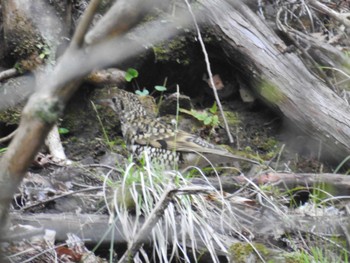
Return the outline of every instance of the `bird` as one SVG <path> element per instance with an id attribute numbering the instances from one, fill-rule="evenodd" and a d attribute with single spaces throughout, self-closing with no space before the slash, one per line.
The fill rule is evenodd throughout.
<path id="1" fill-rule="evenodd" d="M 122 134 L 126 142 L 128 148 L 136 158 L 143 158 L 145 151 L 151 160 L 161 165 L 168 167 L 172 167 L 185 168 L 191 166 L 204 167 L 219 161 L 223 163 L 231 163 L 238 160 L 258 164 L 260 164 L 253 160 L 232 154 L 227 150 L 211 143 L 194 134 L 181 130 L 177 129 L 175 125 L 163 121 L 147 111 L 140 100 L 138 95 L 118 88 L 113 88 L 112 93 L 108 95 L 108 98 L 98 100 L 97 104 L 110 107 L 116 114 L 120 121 Z M 218 160 L 213 162 L 211 160 Z"/>

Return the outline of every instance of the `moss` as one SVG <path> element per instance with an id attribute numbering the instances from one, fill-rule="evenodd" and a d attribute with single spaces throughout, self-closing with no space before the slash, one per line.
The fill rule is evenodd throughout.
<path id="1" fill-rule="evenodd" d="M 278 145 L 278 141 L 273 138 L 268 138 L 266 139 L 262 137 L 256 136 L 251 142 L 251 146 L 247 146 L 241 151 L 235 151 L 236 154 L 252 159 L 261 161 L 266 160 L 268 160 L 277 155 L 279 149 Z"/>
<path id="2" fill-rule="evenodd" d="M 265 151 L 275 151 L 277 149 L 278 141 L 273 138 L 267 138 L 261 145 L 260 143 L 260 148 Z"/>
<path id="3" fill-rule="evenodd" d="M 278 146 L 278 141 L 273 138 L 267 138 L 267 140 L 266 140 L 262 143 L 261 148 L 262 150 L 266 151 L 265 156 L 262 157 L 265 159 L 270 159 L 277 155 L 280 148 Z"/>
<path id="4" fill-rule="evenodd" d="M 269 255 L 269 251 L 267 247 L 263 244 L 259 243 L 254 243 L 254 245 L 255 249 L 259 252 L 264 256 L 268 256 Z"/>
<path id="5" fill-rule="evenodd" d="M 266 247 L 266 246 L 260 243 L 247 244 L 241 243 L 234 243 L 229 249 L 230 258 L 232 262 L 242 263 L 247 262 L 249 261 L 247 260 L 253 256 L 257 258 L 255 250 L 257 250 L 260 254 L 262 256 L 265 258 L 269 256 L 269 251 Z"/>
<path id="6" fill-rule="evenodd" d="M 288 263 L 298 263 L 313 262 L 313 261 L 312 257 L 304 253 L 296 252 L 292 253 L 289 253 L 285 255 L 285 262 Z"/>
<path id="7" fill-rule="evenodd" d="M 12 50 L 12 54 L 17 58 L 25 58 L 34 53 L 38 53 L 38 45 L 44 43 L 40 36 L 42 35 L 38 32 L 32 24 L 31 20 L 28 20 L 22 13 L 17 11 L 13 14 L 12 21 L 14 25 L 11 31 L 7 36 L 9 49 Z"/>
<path id="8" fill-rule="evenodd" d="M 12 107 L 0 112 L 0 122 L 6 123 L 8 125 L 13 125 L 18 124 L 21 116 L 21 112 L 22 108 L 20 107 Z"/>
<path id="9" fill-rule="evenodd" d="M 188 41 L 186 37 L 184 36 L 178 36 L 171 40 L 169 40 L 165 42 L 161 42 L 160 44 L 153 46 L 153 50 L 157 61 L 160 62 L 167 62 L 171 61 L 176 62 L 183 65 L 189 65 L 191 62 L 190 57 L 187 53 L 187 49 Z"/>
<path id="10" fill-rule="evenodd" d="M 61 114 L 63 109 L 61 103 L 55 100 L 46 100 L 39 103 L 35 105 L 34 116 L 38 118 L 42 121 L 48 123 L 54 123 L 58 118 Z M 24 102 L 0 112 L 0 122 L 6 123 L 8 125 L 13 125 L 18 124 L 20 119 L 22 110 L 24 105 Z"/>
<path id="11" fill-rule="evenodd" d="M 63 109 L 63 105 L 57 100 L 47 100 L 45 101 L 41 101 L 36 105 L 35 106 L 34 115 L 40 119 L 42 121 L 46 123 L 53 123 L 57 121 L 59 116 L 61 115 Z"/>
<path id="12" fill-rule="evenodd" d="M 236 126 L 241 122 L 237 113 L 230 111 L 224 111 L 224 114 L 225 116 L 229 126 Z M 223 121 L 221 115 L 219 115 L 220 122 L 223 123 Z"/>
<path id="13" fill-rule="evenodd" d="M 274 105 L 280 103 L 282 103 L 286 98 L 284 95 L 275 85 L 268 81 L 263 81 L 258 89 L 259 92 L 262 97 L 270 103 Z"/>
<path id="14" fill-rule="evenodd" d="M 266 134 L 262 133 L 263 134 L 257 133 L 256 133 L 254 138 L 251 141 L 251 145 L 259 151 L 259 156 L 263 159 L 270 159 L 275 156 L 280 148 L 278 146 L 279 143 L 275 138 L 271 137 L 267 137 L 266 139 Z M 247 146 L 249 147 L 245 149 L 248 153 L 253 154 L 254 152 L 250 146 Z"/>

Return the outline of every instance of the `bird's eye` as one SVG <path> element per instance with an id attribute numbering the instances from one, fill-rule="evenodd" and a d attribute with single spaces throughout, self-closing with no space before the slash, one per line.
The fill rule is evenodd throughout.
<path id="1" fill-rule="evenodd" d="M 117 101 L 117 99 L 118 98 L 114 97 L 113 96 L 112 101 L 115 105 Z"/>

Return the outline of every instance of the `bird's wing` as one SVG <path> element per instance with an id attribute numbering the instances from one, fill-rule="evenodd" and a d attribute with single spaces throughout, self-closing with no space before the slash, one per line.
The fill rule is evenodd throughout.
<path id="1" fill-rule="evenodd" d="M 149 145 L 156 148 L 167 149 L 167 150 L 183 152 L 200 153 L 207 154 L 224 156 L 230 158 L 238 160 L 242 160 L 254 163 L 258 163 L 251 160 L 243 157 L 231 154 L 230 152 L 226 150 L 208 142 L 197 136 L 181 130 L 175 132 L 173 126 L 163 123 L 158 120 L 150 120 L 144 125 L 138 125 L 138 131 L 132 131 L 133 135 L 133 139 L 134 143 L 141 145 Z"/>
<path id="2" fill-rule="evenodd" d="M 167 143 L 169 148 L 179 151 L 188 152 L 211 153 L 220 155 L 224 155 L 229 152 L 216 146 L 210 143 L 195 135 L 186 132 L 181 130 L 179 130 L 175 135 L 169 138 L 168 137 L 166 141 Z"/>

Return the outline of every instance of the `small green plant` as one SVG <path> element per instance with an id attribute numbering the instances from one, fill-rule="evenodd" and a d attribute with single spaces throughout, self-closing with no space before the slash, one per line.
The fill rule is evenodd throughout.
<path id="1" fill-rule="evenodd" d="M 163 85 L 157 85 L 154 87 L 155 91 L 157 91 L 161 93 L 158 104 L 158 108 L 159 108 L 162 102 L 163 98 L 163 92 L 167 90 L 166 86 L 167 82 L 167 78 L 166 77 L 163 83 Z"/>
<path id="2" fill-rule="evenodd" d="M 350 160 L 350 155 L 345 158 L 344 159 L 336 168 L 333 173 L 338 173 L 339 171 L 344 165 L 346 163 Z M 349 174 L 349 170 L 347 170 L 346 174 Z"/>
<path id="3" fill-rule="evenodd" d="M 156 88 L 154 89 L 160 92 L 163 92 L 167 90 L 168 89 L 164 86 L 157 85 L 153 88 Z"/>
<path id="4" fill-rule="evenodd" d="M 149 95 L 149 91 L 145 88 L 141 91 L 142 90 L 136 90 L 135 93 L 140 96 L 145 96 Z"/>
<path id="5" fill-rule="evenodd" d="M 132 82 L 130 81 L 135 80 L 137 88 L 138 89 L 134 92 L 138 95 L 141 96 L 146 96 L 150 94 L 150 93 L 147 88 L 143 88 L 143 90 L 140 90 L 138 85 L 136 81 L 136 79 L 139 75 L 138 71 L 136 69 L 132 68 L 128 68 L 125 75 L 125 80 L 128 82 Z M 166 85 L 166 80 L 167 80 L 166 78 L 163 85 L 158 85 L 154 86 L 155 91 L 161 92 L 162 93 L 167 90 Z"/>
<path id="6" fill-rule="evenodd" d="M 148 90 L 145 88 L 144 87 L 142 91 L 140 90 L 136 90 L 135 93 L 140 96 L 146 96 L 150 94 Z M 164 86 L 158 85 L 155 86 L 154 87 L 155 91 L 157 91 L 161 92 L 161 94 L 168 89 Z M 151 96 L 153 93 L 152 91 Z"/>
<path id="7" fill-rule="evenodd" d="M 69 132 L 70 131 L 66 128 L 63 128 L 62 127 L 58 128 L 58 130 L 59 134 L 64 135 L 64 134 L 68 134 Z"/>
<path id="8" fill-rule="evenodd" d="M 186 113 L 186 114 L 190 115 L 200 121 L 203 122 L 204 125 L 207 126 L 214 128 L 218 127 L 219 123 L 220 123 L 219 120 L 217 113 L 217 106 L 215 101 L 213 105 L 207 112 L 207 110 L 203 111 L 194 110 L 192 109 L 189 111 L 185 109 L 180 109 L 180 112 Z"/>
<path id="9" fill-rule="evenodd" d="M 0 148 L 0 154 L 4 153 L 7 149 L 7 147 L 3 148 Z"/>
<path id="10" fill-rule="evenodd" d="M 42 52 L 39 54 L 39 58 L 42 59 L 47 58 L 51 53 L 51 52 L 48 46 L 46 45 L 41 44 L 37 44 L 36 47 Z"/>
<path id="11" fill-rule="evenodd" d="M 137 70 L 133 68 L 128 68 L 125 75 L 125 79 L 127 82 L 131 82 L 133 79 L 137 78 L 139 74 Z"/>
<path id="12" fill-rule="evenodd" d="M 24 72 L 24 68 L 23 70 L 21 63 L 17 62 L 16 64 L 15 62 L 14 68 L 21 74 L 25 73 Z"/>

